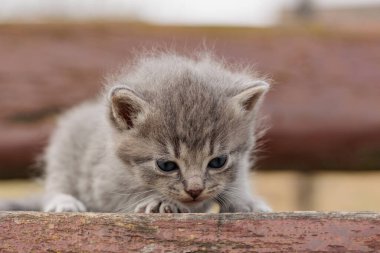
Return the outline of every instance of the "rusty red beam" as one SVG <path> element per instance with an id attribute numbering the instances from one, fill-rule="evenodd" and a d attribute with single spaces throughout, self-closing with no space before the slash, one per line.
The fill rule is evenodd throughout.
<path id="1" fill-rule="evenodd" d="M 154 252 L 380 252 L 380 213 L 333 213 L 303 212 L 256 214 L 110 214 L 88 213 L 64 213 L 58 214 L 31 212 L 0 212 L 0 252 Z"/>

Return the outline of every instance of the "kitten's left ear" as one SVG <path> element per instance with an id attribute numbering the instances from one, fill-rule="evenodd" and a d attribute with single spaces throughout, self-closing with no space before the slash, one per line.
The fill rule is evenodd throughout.
<path id="1" fill-rule="evenodd" d="M 263 81 L 255 81 L 248 87 L 236 95 L 232 97 L 232 101 L 235 106 L 237 105 L 239 109 L 246 113 L 249 113 L 255 110 L 260 103 L 263 98 L 265 94 L 269 89 L 270 85 L 267 82 Z"/>
<path id="2" fill-rule="evenodd" d="M 117 128 L 121 130 L 127 130 L 133 128 L 140 115 L 145 114 L 148 107 L 148 103 L 130 88 L 126 86 L 120 85 L 112 88 L 109 94 L 109 98 L 111 106 L 111 119 Z"/>

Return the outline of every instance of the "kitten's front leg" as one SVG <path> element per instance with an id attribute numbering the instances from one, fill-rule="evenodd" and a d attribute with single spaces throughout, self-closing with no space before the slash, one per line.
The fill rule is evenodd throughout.
<path id="1" fill-rule="evenodd" d="M 263 200 L 257 197 L 253 197 L 250 193 L 243 189 L 239 193 L 234 190 L 233 192 L 227 190 L 218 197 L 220 205 L 220 212 L 223 213 L 252 212 L 271 212 L 272 210 Z"/>
<path id="2" fill-rule="evenodd" d="M 43 206 L 43 211 L 48 212 L 85 212 L 86 208 L 84 204 L 73 196 L 66 194 L 60 193 L 58 194 L 54 194 L 47 197 L 44 202 L 45 202 Z"/>
<path id="3" fill-rule="evenodd" d="M 156 195 L 153 195 L 137 205 L 134 210 L 135 213 L 186 213 L 190 212 L 188 208 L 179 205 L 160 196 Z"/>

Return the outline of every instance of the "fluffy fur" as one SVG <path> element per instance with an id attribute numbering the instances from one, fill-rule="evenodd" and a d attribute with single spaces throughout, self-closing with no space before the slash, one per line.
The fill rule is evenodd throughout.
<path id="1" fill-rule="evenodd" d="M 61 119 L 46 151 L 46 198 L 42 205 L 42 210 L 55 212 L 68 211 L 134 212 L 206 212 L 213 201 L 220 202 L 221 212 L 270 211 L 269 207 L 257 197 L 251 195 L 248 178 L 249 169 L 252 165 L 250 155 L 255 145 L 255 131 L 258 107 L 270 85 L 245 71 L 230 70 L 222 63 L 207 56 L 191 58 L 169 53 L 161 53 L 154 55 L 141 57 L 109 80 L 105 94 L 95 101 L 83 104 L 66 113 Z M 164 172 L 157 167 L 157 160 L 174 161 L 180 169 L 170 172 Z M 222 155 L 227 156 L 227 163 L 221 169 L 213 169 L 208 167 L 209 160 Z M 188 192 L 201 192 L 195 200 Z"/>

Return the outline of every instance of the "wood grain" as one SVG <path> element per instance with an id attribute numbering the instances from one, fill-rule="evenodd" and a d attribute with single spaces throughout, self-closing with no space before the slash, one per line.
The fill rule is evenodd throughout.
<path id="1" fill-rule="evenodd" d="M 0 212 L 0 252 L 380 252 L 380 213 L 329 213 L 307 212 L 277 213 L 261 214 L 103 214 L 95 213 L 64 213 L 58 214 L 31 212 Z"/>

